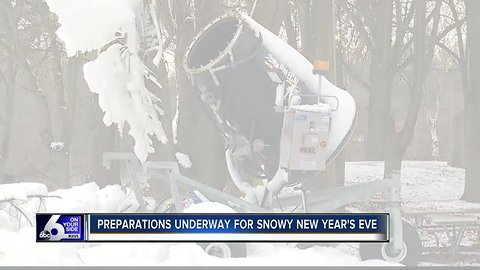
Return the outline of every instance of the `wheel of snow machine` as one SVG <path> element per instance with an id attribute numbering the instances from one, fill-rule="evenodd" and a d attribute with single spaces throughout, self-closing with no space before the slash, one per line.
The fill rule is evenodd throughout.
<path id="1" fill-rule="evenodd" d="M 403 249 L 395 254 L 390 254 L 391 243 L 381 244 L 372 244 L 366 243 L 360 244 L 359 252 L 362 260 L 378 259 L 383 260 L 394 262 L 398 262 L 408 266 L 416 266 L 420 261 L 421 257 L 422 243 L 419 235 L 415 227 L 404 221 L 403 222 Z"/>
<path id="2" fill-rule="evenodd" d="M 237 258 L 246 257 L 247 254 L 246 247 L 245 243 L 198 243 L 204 250 L 207 254 L 220 258 Z"/>

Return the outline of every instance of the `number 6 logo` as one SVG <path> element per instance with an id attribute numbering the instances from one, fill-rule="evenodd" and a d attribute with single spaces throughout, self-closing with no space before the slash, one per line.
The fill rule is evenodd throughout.
<path id="1" fill-rule="evenodd" d="M 50 236 L 49 240 L 51 241 L 60 240 L 66 237 L 64 228 L 61 224 L 57 223 L 57 222 L 60 217 L 60 215 L 52 215 L 52 216 L 47 223 L 44 228 L 44 232 L 45 230 L 49 232 L 50 232 Z M 53 234 L 52 230 L 54 229 L 58 232 L 55 234 Z M 40 237 L 41 239 L 41 234 Z"/>

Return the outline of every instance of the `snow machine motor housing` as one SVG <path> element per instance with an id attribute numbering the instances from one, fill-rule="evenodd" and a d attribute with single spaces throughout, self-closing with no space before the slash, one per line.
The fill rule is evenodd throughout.
<path id="1" fill-rule="evenodd" d="M 291 171 L 324 171 L 326 164 L 326 153 L 325 149 L 328 141 L 329 128 L 330 124 L 330 107 L 326 104 L 321 104 L 324 106 L 314 105 L 300 105 L 292 106 L 285 112 L 280 147 L 280 166 Z"/>
<path id="2" fill-rule="evenodd" d="M 260 178 L 274 186 L 276 191 L 283 185 L 301 181 L 292 177 L 294 171 L 315 172 L 323 170 L 340 152 L 352 133 L 356 114 L 355 103 L 349 93 L 336 87 L 321 76 L 312 74 L 313 66 L 306 58 L 282 40 L 246 15 L 228 14 L 213 21 L 200 31 L 186 51 L 183 66 L 194 86 L 199 90 L 199 94 L 226 140 L 226 160 L 233 181 L 243 192 L 252 187 L 243 180 L 249 176 Z M 299 122 L 297 118 L 302 118 L 306 116 L 311 121 Z"/>

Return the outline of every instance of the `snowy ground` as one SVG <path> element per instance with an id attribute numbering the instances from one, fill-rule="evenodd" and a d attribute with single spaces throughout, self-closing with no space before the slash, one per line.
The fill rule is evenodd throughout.
<path id="1" fill-rule="evenodd" d="M 25 188 L 20 185 L 0 186 L 0 198 L 4 200 L 12 197 L 6 196 L 7 192 L 22 200 L 14 200 L 15 205 L 23 210 L 28 219 L 22 216 L 17 210 L 8 203 L 0 204 L 0 265 L 170 265 L 331 265 L 390 265 L 382 261 L 360 261 L 355 245 L 344 244 L 337 246 L 317 246 L 303 250 L 284 244 L 252 244 L 248 246 L 248 258 L 220 259 L 206 255 L 197 244 L 163 244 L 157 243 L 141 244 L 137 243 L 107 244 L 45 243 L 34 243 L 34 230 L 27 219 L 33 220 L 34 212 L 130 212 L 138 206 L 132 193 L 123 191 L 119 186 L 108 186 L 100 190 L 94 182 L 85 185 L 65 190 L 59 190 L 48 193 L 40 187 L 31 187 L 27 194 L 20 192 Z M 433 162 L 405 162 L 402 178 L 402 197 L 405 207 L 429 209 L 479 208 L 479 204 L 468 204 L 458 200 L 463 188 L 463 170 L 449 167 L 445 163 Z M 382 176 L 382 164 L 378 162 L 347 163 L 347 184 L 369 181 Z M 48 195 L 41 204 L 39 198 L 27 199 L 25 195 L 32 194 Z M 26 253 L 29 259 L 25 260 Z"/>
<path id="2" fill-rule="evenodd" d="M 470 203 L 459 200 L 463 192 L 465 170 L 448 166 L 446 162 L 420 161 L 403 161 L 401 181 L 402 183 L 401 192 L 402 204 L 403 209 L 430 210 L 450 210 L 472 208 L 480 208 L 480 204 Z M 353 184 L 371 181 L 383 178 L 383 162 L 352 162 L 346 164 L 346 184 Z"/>
<path id="3" fill-rule="evenodd" d="M 480 213 L 480 204 L 464 202 L 459 199 L 463 192 L 465 170 L 448 166 L 446 162 L 420 161 L 403 161 L 401 181 L 402 185 L 401 189 L 402 208 L 405 213 L 420 211 L 424 212 L 437 211 L 455 212 L 462 209 L 470 209 Z M 465 236 L 461 243 L 462 254 L 452 258 L 450 253 L 450 243 L 448 237 L 444 231 L 433 232 L 419 231 L 425 248 L 422 265 L 480 265 L 480 241 L 478 233 L 469 231 L 465 232 Z M 346 165 L 346 185 L 355 184 L 380 179 L 383 175 L 383 162 L 353 162 Z M 351 207 L 358 209 L 370 209 L 383 206 L 379 204 L 368 202 L 359 202 Z M 439 243 L 439 248 L 434 236 L 436 233 Z"/>

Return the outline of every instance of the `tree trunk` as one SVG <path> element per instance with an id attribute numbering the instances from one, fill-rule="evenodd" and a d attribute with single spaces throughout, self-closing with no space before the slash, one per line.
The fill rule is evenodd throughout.
<path id="1" fill-rule="evenodd" d="M 222 15 L 223 15 L 224 9 L 223 0 L 196 0 L 195 3 L 195 20 L 194 24 L 195 32 L 197 33 L 205 26 L 213 20 Z M 182 19 L 189 16 L 189 11 L 182 13 L 185 15 Z M 178 24 L 181 25 L 181 22 Z M 190 40 L 186 42 L 190 42 Z"/>
<path id="2" fill-rule="evenodd" d="M 68 150 L 68 176 L 70 186 L 81 185 L 91 181 L 96 181 L 100 187 L 110 184 L 120 184 L 118 179 L 110 179 L 110 174 L 102 165 L 102 160 L 103 152 L 110 151 L 114 151 L 114 146 L 116 131 L 114 126 L 107 128 L 102 121 L 103 113 L 99 107 L 97 99 L 93 93 L 88 88 L 88 86 L 84 79 L 83 68 L 85 61 L 85 54 L 80 54 L 76 56 L 68 59 L 65 74 L 65 86 L 68 90 L 67 101 L 67 111 L 66 116 L 68 124 L 65 127 L 65 144 Z"/>
<path id="3" fill-rule="evenodd" d="M 317 60 L 322 61 L 329 62 L 329 69 L 322 74 L 332 82 L 337 84 L 336 71 L 335 73 L 336 68 L 334 60 L 335 56 L 335 50 L 334 46 L 335 40 L 335 33 L 333 32 L 335 24 L 333 5 L 332 0 L 317 0 L 311 2 L 310 20 L 313 27 L 308 27 L 307 30 L 311 31 L 311 39 L 307 45 L 306 43 L 305 54 L 311 54 L 307 51 L 313 50 L 313 54 L 311 59 L 309 59 L 312 63 Z M 326 168 L 325 172 L 321 174 L 322 182 L 319 187 L 324 188 L 330 188 L 343 185 L 345 173 L 345 155 L 342 153 L 337 156 L 336 161 Z"/>
<path id="4" fill-rule="evenodd" d="M 10 1 L 0 1 L 0 38 L 3 38 L 4 42 L 0 45 L 0 49 L 5 52 L 4 55 L 5 59 L 2 64 L 1 68 L 0 85 L 0 96 L 1 100 L 0 107 L 0 133 L 0 178 L 4 178 L 3 175 L 5 170 L 4 166 L 8 156 L 12 129 L 13 103 L 15 75 L 15 59 L 14 29 L 13 25 L 15 24 L 13 16 L 13 10 Z"/>
<path id="5" fill-rule="evenodd" d="M 388 136 L 393 134 L 394 126 L 391 114 L 391 92 L 393 76 L 389 59 L 390 59 L 392 32 L 392 23 L 393 1 L 388 0 L 386 1 L 379 1 L 373 10 L 376 20 L 372 30 L 372 43 L 374 47 L 370 49 L 372 56 L 370 70 L 370 86 L 368 117 L 367 150 L 367 158 L 371 160 L 383 160 L 385 157 L 385 147 L 389 142 Z"/>
<path id="6" fill-rule="evenodd" d="M 327 76 L 330 81 L 335 81 L 334 74 L 335 67 L 333 66 L 334 52 L 334 48 L 333 46 L 335 39 L 333 31 L 335 23 L 333 13 L 333 9 L 332 0 L 317 0 L 312 2 L 311 11 L 311 22 L 314 26 L 314 31 L 312 37 L 312 43 L 314 47 L 314 58 L 309 60 L 313 60 L 329 61 L 331 66 Z"/>
<path id="7" fill-rule="evenodd" d="M 480 130 L 480 125 L 479 121 L 480 115 L 480 28 L 480 1 L 474 0 L 466 0 L 467 36 L 467 52 L 468 74 L 468 80 L 467 84 L 464 88 L 465 120 L 465 150 L 465 187 L 462 199 L 472 202 L 480 202 L 480 144 L 479 140 Z"/>
<path id="8" fill-rule="evenodd" d="M 40 27 L 40 31 L 33 27 L 28 31 L 19 31 L 19 22 L 30 19 L 33 25 L 42 27 L 41 20 L 35 20 L 33 14 L 38 11 L 28 3 L 18 0 L 14 6 L 8 1 L 2 1 L 0 10 L 3 26 L 4 44 L 6 48 L 4 52 L 7 59 L 6 63 L 8 67 L 6 76 L 7 86 L 6 100 L 7 104 L 5 111 L 5 129 L 3 137 L 1 169 L 7 182 L 30 181 L 43 182 L 50 185 L 55 184 L 49 181 L 48 169 L 50 162 L 49 144 L 51 140 L 49 130 L 48 111 L 38 79 L 32 68 L 33 56 L 35 52 L 31 47 L 31 37 L 44 30 Z M 38 68 L 48 69 L 48 64 Z"/>
<path id="9" fill-rule="evenodd" d="M 288 44 L 297 50 L 298 50 L 298 33 L 296 29 L 294 27 L 294 23 L 292 20 L 292 9 L 297 7 L 291 7 L 293 6 L 289 5 L 289 10 L 286 11 L 284 15 L 284 23 Z"/>
<path id="10" fill-rule="evenodd" d="M 52 143 L 63 143 L 65 146 L 65 135 L 66 113 L 65 115 L 66 103 L 64 93 L 64 76 L 62 66 L 62 61 L 61 48 L 55 33 L 56 29 L 57 21 L 49 21 L 48 32 L 50 43 L 50 51 L 52 52 L 51 61 L 49 61 L 47 72 L 51 73 L 51 76 L 44 76 L 50 79 L 49 86 L 51 87 L 43 87 L 45 90 L 45 97 L 47 105 L 51 133 Z M 57 186 L 62 188 L 69 187 L 68 174 L 68 160 L 66 147 L 51 147 L 50 158 L 50 165 L 48 169 L 48 176 L 55 182 Z M 46 10 L 44 16 L 48 18 L 49 14 L 48 8 L 44 2 L 43 4 Z"/>
<path id="11" fill-rule="evenodd" d="M 285 17 L 289 10 L 288 1 L 268 0 L 257 0 L 257 3 L 253 12 L 252 16 L 257 22 L 261 24 L 275 34 L 279 33 L 282 23 Z"/>
<path id="12" fill-rule="evenodd" d="M 422 98 L 423 88 L 428 69 L 425 68 L 426 52 L 425 40 L 426 30 L 425 18 L 426 14 L 426 3 L 422 0 L 415 0 L 414 5 L 415 10 L 414 41 L 414 55 L 410 56 L 414 58 L 414 66 L 413 85 L 410 91 L 407 115 L 401 131 L 397 133 L 394 129 L 387 130 L 387 138 L 390 142 L 386 145 L 387 152 L 385 160 L 384 175 L 389 175 L 394 171 L 400 171 L 402 163 L 403 156 L 413 137 Z M 393 132 L 389 134 L 388 132 Z"/>

